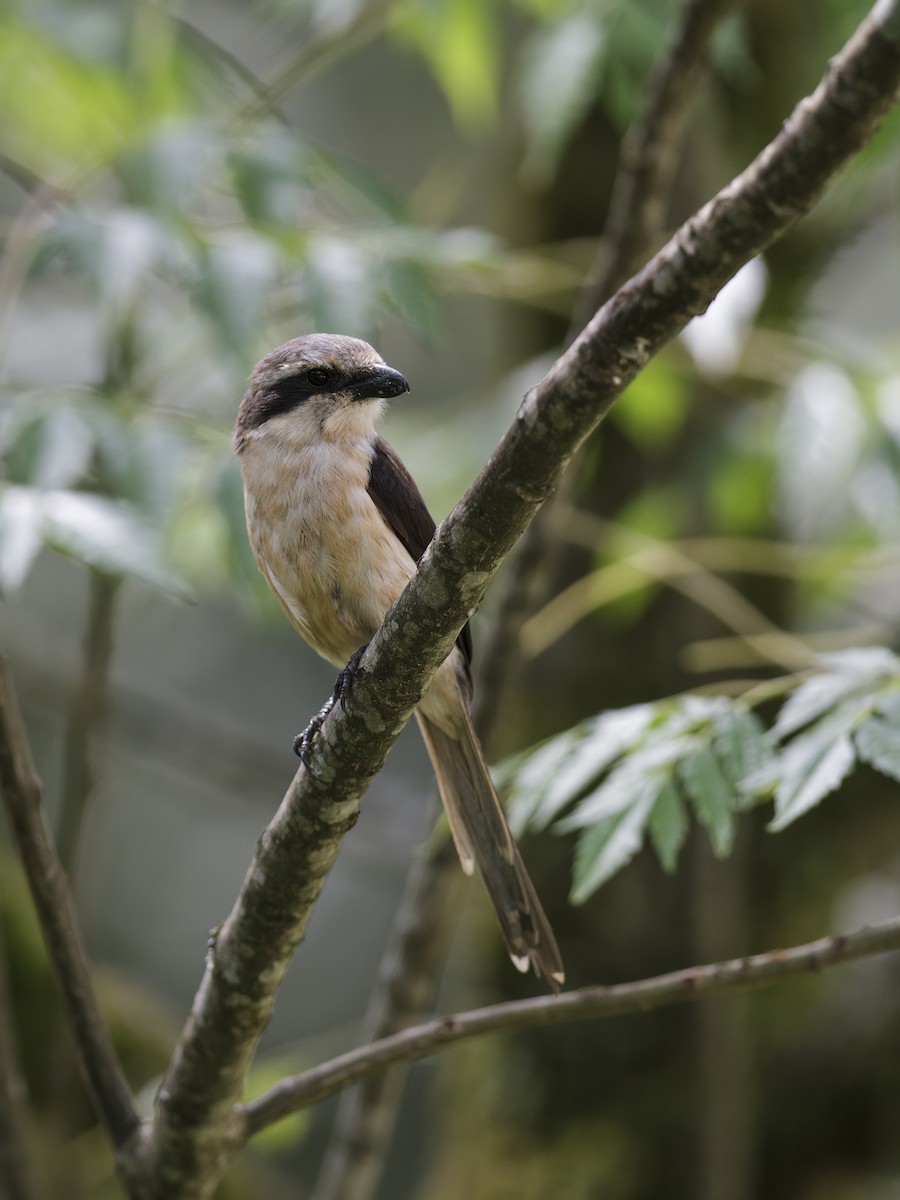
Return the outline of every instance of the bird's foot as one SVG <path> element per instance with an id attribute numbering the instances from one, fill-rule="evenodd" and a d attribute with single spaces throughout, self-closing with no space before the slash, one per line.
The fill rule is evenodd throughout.
<path id="1" fill-rule="evenodd" d="M 338 677 L 334 688 L 333 699 L 339 701 L 343 710 L 346 706 L 346 700 L 350 694 L 354 682 L 360 672 L 359 665 L 368 646 L 367 642 L 353 654 L 347 664 Z"/>
<path id="2" fill-rule="evenodd" d="M 323 706 L 313 717 L 303 731 L 295 736 L 292 743 L 294 752 L 308 768 L 313 746 L 327 717 L 338 702 L 344 710 L 354 681 L 359 673 L 359 664 L 368 645 L 365 645 L 355 652 L 337 678 L 332 694 Z"/>
<path id="3" fill-rule="evenodd" d="M 337 701 L 338 697 L 333 694 L 311 719 L 303 731 L 294 736 L 292 744 L 294 752 L 308 768 L 310 764 L 312 748 L 327 717 Z"/>

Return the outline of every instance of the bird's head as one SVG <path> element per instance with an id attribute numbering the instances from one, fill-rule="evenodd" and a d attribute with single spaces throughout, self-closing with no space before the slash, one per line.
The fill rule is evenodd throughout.
<path id="1" fill-rule="evenodd" d="M 403 375 L 386 365 L 380 355 L 366 342 L 351 337 L 317 333 L 294 339 L 274 349 L 260 360 L 251 374 L 248 387 L 238 413 L 234 434 L 235 450 L 239 454 L 250 438 L 277 427 L 305 438 L 339 439 L 364 434 L 371 429 L 386 399 L 397 396 L 410 389 Z"/>

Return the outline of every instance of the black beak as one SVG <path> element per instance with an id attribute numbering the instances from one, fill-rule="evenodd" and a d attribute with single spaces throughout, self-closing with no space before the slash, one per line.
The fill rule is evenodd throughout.
<path id="1" fill-rule="evenodd" d="M 356 380 L 350 389 L 355 399 L 360 400 L 375 398 L 392 398 L 410 390 L 408 382 L 404 376 L 397 371 L 387 366 L 380 366 L 374 368 L 366 375 Z"/>

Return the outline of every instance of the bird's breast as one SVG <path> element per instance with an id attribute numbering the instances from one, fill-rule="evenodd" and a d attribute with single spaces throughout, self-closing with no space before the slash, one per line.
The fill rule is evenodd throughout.
<path id="1" fill-rule="evenodd" d="M 334 444 L 322 441 L 300 447 L 261 437 L 248 444 L 241 455 L 248 533 L 259 566 L 292 623 L 318 653 L 340 666 L 375 633 L 387 611 L 414 572 L 413 560 L 382 518 L 367 491 L 372 442 Z"/>

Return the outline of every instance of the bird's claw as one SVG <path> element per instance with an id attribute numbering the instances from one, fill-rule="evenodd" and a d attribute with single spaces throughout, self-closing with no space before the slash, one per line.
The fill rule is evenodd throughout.
<path id="1" fill-rule="evenodd" d="M 292 741 L 293 750 L 306 767 L 310 766 L 312 748 L 325 720 L 336 702 L 336 698 L 332 696 L 313 717 L 302 732 L 296 734 Z"/>
<path id="2" fill-rule="evenodd" d="M 337 678 L 333 695 L 334 700 L 339 700 L 342 710 L 346 709 L 346 700 L 349 696 L 354 682 L 360 672 L 359 664 L 367 648 L 367 644 L 361 647 L 353 654 L 345 667 Z"/>
<path id="3" fill-rule="evenodd" d="M 337 678 L 332 694 L 323 706 L 313 717 L 303 731 L 295 736 L 292 743 L 294 753 L 298 756 L 307 768 L 310 764 L 312 748 L 326 719 L 336 704 L 340 703 L 342 709 L 346 709 L 346 700 L 349 696 L 354 682 L 359 674 L 359 664 L 367 647 L 365 645 L 355 652 Z"/>

